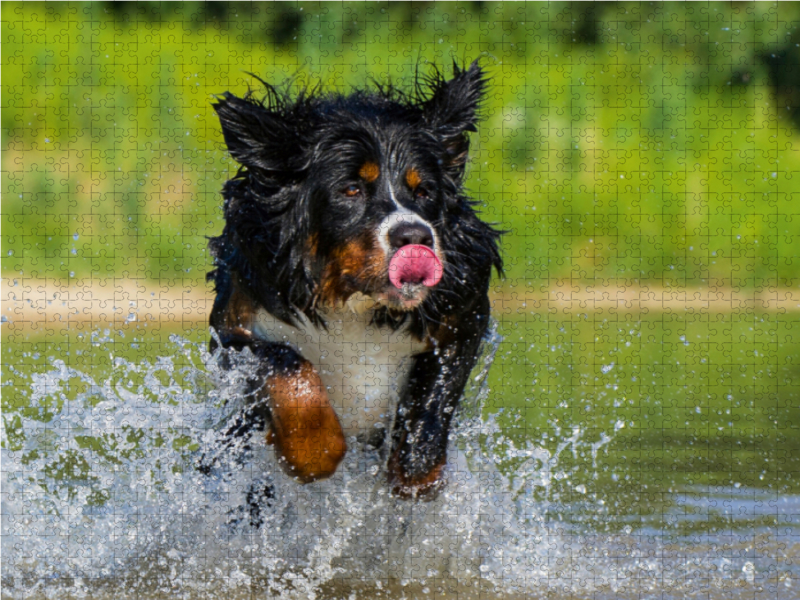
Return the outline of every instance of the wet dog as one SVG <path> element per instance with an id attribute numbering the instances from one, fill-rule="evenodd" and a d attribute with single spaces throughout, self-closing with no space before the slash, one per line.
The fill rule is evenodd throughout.
<path id="1" fill-rule="evenodd" d="M 489 321 L 488 289 L 492 268 L 503 269 L 498 249 L 499 232 L 480 220 L 462 188 L 471 132 L 475 132 L 486 81 L 477 62 L 447 78 L 437 72 L 418 81 L 413 93 L 404 93 L 388 86 L 344 95 L 311 91 L 294 97 L 267 84 L 264 99 L 225 93 L 215 105 L 228 151 L 242 167 L 223 187 L 225 230 L 209 243 L 217 267 L 209 274 L 217 293 L 210 320 L 216 334 L 211 346 L 251 351 L 260 365 L 253 377 L 252 405 L 239 424 L 243 427 L 263 426 L 284 470 L 300 482 L 308 483 L 334 474 L 350 443 L 387 445 L 387 478 L 393 493 L 407 497 L 429 495 L 441 488 L 450 426 Z"/>

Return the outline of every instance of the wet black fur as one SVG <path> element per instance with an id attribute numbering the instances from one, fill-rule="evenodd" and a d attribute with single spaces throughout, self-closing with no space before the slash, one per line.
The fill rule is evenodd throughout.
<path id="1" fill-rule="evenodd" d="M 322 255 L 345 236 L 357 234 L 380 214 L 380 199 L 370 198 L 369 210 L 358 214 L 359 204 L 332 197 L 354 179 L 359 167 L 374 154 L 380 155 L 390 142 L 423 172 L 424 183 L 431 191 L 431 202 L 419 203 L 408 197 L 398 199 L 434 224 L 443 244 L 446 266 L 445 277 L 413 315 L 420 334 L 427 318 L 435 322 L 464 307 L 464 303 L 488 284 L 491 267 L 503 268 L 497 246 L 498 232 L 479 220 L 462 187 L 469 143 L 466 133 L 476 130 L 479 102 L 485 83 L 480 67 L 475 63 L 466 70 L 455 68 L 455 77 L 447 82 L 439 73 L 419 83 L 411 96 L 389 87 L 356 92 L 348 96 L 310 92 L 293 99 L 269 85 L 265 99 L 257 100 L 250 94 L 240 99 L 226 92 L 215 105 L 229 152 L 243 167 L 224 187 L 226 225 L 222 235 L 210 241 L 217 268 L 209 276 L 220 292 L 227 287 L 230 270 L 238 273 L 255 299 L 275 316 L 291 324 L 298 311 L 317 321 L 313 297 L 323 264 L 314 264 L 303 243 L 312 232 L 319 235 Z"/>
<path id="2" fill-rule="evenodd" d="M 480 102 L 486 82 L 477 62 L 463 70 L 454 65 L 454 76 L 448 80 L 438 72 L 419 79 L 411 94 L 376 84 L 374 89 L 342 95 L 312 90 L 295 97 L 266 84 L 267 95 L 259 101 L 251 93 L 241 99 L 227 92 L 215 104 L 228 150 L 241 167 L 236 176 L 223 186 L 225 229 L 209 243 L 217 268 L 209 274 L 218 294 L 210 322 L 226 308 L 234 273 L 254 301 L 282 321 L 293 324 L 301 313 L 323 328 L 316 296 L 326 256 L 333 248 L 373 227 L 394 208 L 385 190 L 357 179 L 360 167 L 368 160 L 379 160 L 391 152 L 397 159 L 392 176 L 399 179 L 409 165 L 419 170 L 427 197 L 420 197 L 407 188 L 395 190 L 397 201 L 434 226 L 443 250 L 444 276 L 418 308 L 406 313 L 379 309 L 372 320 L 395 327 L 412 318 L 412 331 L 421 338 L 448 325 L 447 346 L 417 355 L 406 390 L 402 391 L 392 439 L 394 464 L 411 479 L 423 477 L 444 460 L 450 423 L 489 322 L 488 288 L 492 269 L 503 270 L 498 248 L 499 232 L 480 220 L 462 187 L 469 146 L 468 133 L 476 131 Z M 340 192 L 355 182 L 364 187 L 363 197 L 353 200 Z M 307 240 L 314 233 L 318 241 L 317 257 L 309 252 Z M 219 332 L 224 347 L 239 344 Z"/>

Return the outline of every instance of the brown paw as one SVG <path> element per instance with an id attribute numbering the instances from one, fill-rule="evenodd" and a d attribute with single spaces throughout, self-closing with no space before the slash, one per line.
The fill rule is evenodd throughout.
<path id="1" fill-rule="evenodd" d="M 330 477 L 336 470 L 347 450 L 343 435 L 327 435 L 320 432 L 316 434 L 290 436 L 288 440 L 278 447 L 279 463 L 286 473 L 302 483 L 309 483 Z"/>
<path id="2" fill-rule="evenodd" d="M 413 478 L 408 476 L 401 472 L 397 465 L 396 461 L 390 461 L 389 470 L 389 483 L 392 493 L 397 496 L 404 499 L 419 499 L 427 501 L 435 499 L 440 491 L 444 488 L 446 483 L 442 475 L 444 467 L 444 462 L 436 466 L 428 473 L 420 477 Z"/>
<path id="3" fill-rule="evenodd" d="M 303 363 L 299 369 L 289 374 L 277 374 L 268 378 L 266 384 L 270 400 L 272 423 L 266 441 L 274 446 L 282 468 L 291 476 L 304 484 L 326 478 L 333 474 L 346 453 L 347 448 L 343 432 L 337 416 L 330 404 L 326 392 L 316 371 L 309 363 Z"/>

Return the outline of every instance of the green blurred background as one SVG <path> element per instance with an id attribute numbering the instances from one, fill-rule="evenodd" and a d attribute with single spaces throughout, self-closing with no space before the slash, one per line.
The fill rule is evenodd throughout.
<path id="1" fill-rule="evenodd" d="M 483 203 L 485 216 L 512 232 L 503 239 L 509 285 L 545 286 L 555 279 L 587 284 L 749 288 L 792 287 L 800 274 L 795 238 L 800 232 L 798 197 L 793 178 L 800 168 L 797 146 L 800 98 L 799 4 L 475 3 L 22 3 L 2 3 L 3 275 L 39 278 L 144 278 L 200 286 L 210 265 L 205 238 L 222 230 L 220 187 L 237 168 L 224 151 L 212 95 L 228 91 L 239 94 L 259 85 L 247 72 L 277 84 L 292 78 L 295 87 L 321 82 L 326 88 L 346 91 L 375 79 L 411 86 L 415 69 L 480 59 L 493 80 L 471 163 L 468 188 Z"/>

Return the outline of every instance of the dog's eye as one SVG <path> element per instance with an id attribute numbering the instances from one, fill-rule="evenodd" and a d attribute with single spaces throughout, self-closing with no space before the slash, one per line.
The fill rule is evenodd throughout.
<path id="1" fill-rule="evenodd" d="M 361 188 L 357 185 L 353 184 L 348 186 L 342 190 L 343 194 L 348 197 L 355 197 L 361 194 Z"/>
<path id="2" fill-rule="evenodd" d="M 430 193 L 426 188 L 422 186 L 418 186 L 414 191 L 414 195 L 417 199 L 421 200 L 425 200 L 430 198 Z"/>

